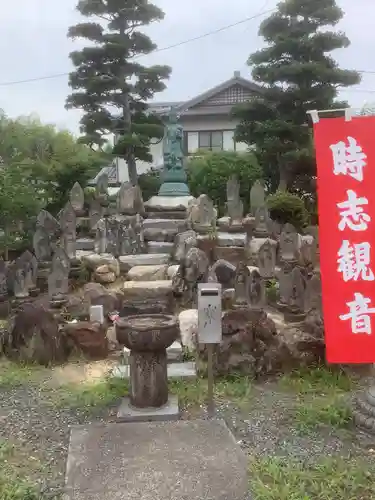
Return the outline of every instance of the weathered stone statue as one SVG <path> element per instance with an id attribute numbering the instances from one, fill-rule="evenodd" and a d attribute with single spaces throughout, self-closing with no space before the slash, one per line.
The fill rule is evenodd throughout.
<path id="1" fill-rule="evenodd" d="M 261 180 L 257 180 L 253 185 L 250 191 L 250 210 L 252 215 L 254 216 L 259 208 L 266 208 L 265 195 L 265 191 L 264 182 Z"/>
<path id="2" fill-rule="evenodd" d="M 163 183 L 159 191 L 159 196 L 189 196 L 190 194 L 187 184 L 187 178 L 183 163 L 184 158 L 183 149 L 183 130 L 182 126 L 178 124 L 178 118 L 176 110 L 172 108 L 168 116 L 163 145 L 163 156 L 164 162 L 163 179 Z"/>
<path id="3" fill-rule="evenodd" d="M 66 253 L 70 259 L 75 259 L 76 255 L 76 214 L 73 206 L 69 201 L 63 209 L 60 214 L 61 239 L 61 243 Z"/>
<path id="4" fill-rule="evenodd" d="M 193 230 L 202 233 L 206 233 L 212 230 L 216 227 L 217 212 L 211 199 L 206 195 L 202 194 L 195 200 L 189 205 L 188 212 L 188 219 L 189 223 Z"/>
<path id="5" fill-rule="evenodd" d="M 236 176 L 232 176 L 227 182 L 227 205 L 228 215 L 230 219 L 230 224 L 235 225 L 242 226 L 243 220 L 243 214 L 244 210 L 243 203 L 240 197 L 240 185 Z"/>
<path id="6" fill-rule="evenodd" d="M 245 262 L 240 262 L 237 267 L 236 272 L 234 290 L 235 288 L 234 305 L 238 307 L 246 307 L 249 303 L 250 277 L 250 271 Z"/>
<path id="7" fill-rule="evenodd" d="M 77 181 L 73 186 L 70 193 L 70 202 L 73 208 L 76 215 L 81 217 L 84 213 L 84 192 L 81 186 Z"/>

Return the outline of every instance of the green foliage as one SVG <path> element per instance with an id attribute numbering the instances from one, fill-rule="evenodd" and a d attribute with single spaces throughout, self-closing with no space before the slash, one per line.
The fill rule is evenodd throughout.
<path id="1" fill-rule="evenodd" d="M 149 200 L 153 196 L 157 195 L 160 187 L 162 183 L 161 178 L 161 174 L 159 170 L 153 169 L 148 172 L 140 175 L 138 179 L 139 185 L 141 189 L 144 201 Z"/>
<path id="2" fill-rule="evenodd" d="M 289 223 L 295 226 L 299 230 L 300 230 L 307 225 L 309 216 L 302 199 L 296 195 L 283 191 L 279 191 L 274 194 L 269 196 L 267 199 L 267 203 L 270 213 L 271 219 L 283 224 Z"/>
<path id="3" fill-rule="evenodd" d="M 73 91 L 67 99 L 66 107 L 83 109 L 84 115 L 81 120 L 82 141 L 92 147 L 96 145 L 102 148 L 106 143 L 105 135 L 113 133 L 117 138 L 112 154 L 123 157 L 127 162 L 131 184 L 137 184 L 136 159 L 151 161 L 149 147 L 151 138 L 162 138 L 164 131 L 162 123 L 158 117 L 147 113 L 147 101 L 165 88 L 164 80 L 168 78 L 171 70 L 168 66 L 155 65 L 150 67 L 143 66 L 135 59 L 141 55 L 151 54 L 157 47 L 140 29 L 164 18 L 164 12 L 147 0 L 112 0 L 108 2 L 93 0 L 78 0 L 77 10 L 90 21 L 71 26 L 67 35 L 73 39 L 80 38 L 89 43 L 87 47 L 69 54 L 76 69 L 70 75 L 70 85 Z"/>
<path id="4" fill-rule="evenodd" d="M 313 178 L 315 173 L 315 163 L 312 145 L 311 131 L 307 125 L 306 111 L 313 109 L 341 108 L 347 104 L 335 101 L 340 87 L 345 87 L 359 83 L 361 77 L 357 72 L 340 69 L 330 54 L 333 50 L 346 47 L 351 43 L 343 33 L 330 31 L 327 27 L 334 26 L 341 20 L 343 13 L 334 0 L 284 0 L 279 3 L 276 11 L 261 23 L 259 33 L 264 39 L 267 46 L 251 55 L 248 60 L 254 81 L 259 84 L 259 95 L 233 112 L 241 120 L 236 131 L 236 139 L 249 144 L 255 144 L 257 157 L 264 170 L 265 178 L 271 191 L 299 186 L 301 182 L 304 189 L 310 193 L 316 186 L 307 182 Z"/>
<path id="5" fill-rule="evenodd" d="M 2 160 L 2 174 L 0 178 L 0 228 L 1 232 L 0 243 L 6 254 L 8 248 L 16 248 L 24 245 L 35 218 L 41 208 L 45 208 L 55 215 L 61 209 L 68 199 L 69 192 L 76 180 L 84 187 L 86 183 L 97 171 L 103 160 L 102 155 L 91 150 L 87 146 L 77 143 L 76 139 L 67 131 L 59 131 L 51 125 L 43 125 L 36 117 L 23 117 L 15 119 L 11 119 L 2 114 L 0 118 L 0 132 L 2 139 L 0 146 L 0 156 Z"/>
<path id="6" fill-rule="evenodd" d="M 198 157 L 191 159 L 188 165 L 188 183 L 192 196 L 198 196 L 201 194 L 206 194 L 213 200 L 215 205 L 219 208 L 219 212 L 223 214 L 225 210 L 226 198 L 226 185 L 227 181 L 232 175 L 236 175 L 240 184 L 240 194 L 245 206 L 245 211 L 248 210 L 249 198 L 249 194 L 252 184 L 258 179 L 262 178 L 262 171 L 254 155 L 250 153 L 220 152 L 219 153 L 210 152 L 203 153 Z"/>

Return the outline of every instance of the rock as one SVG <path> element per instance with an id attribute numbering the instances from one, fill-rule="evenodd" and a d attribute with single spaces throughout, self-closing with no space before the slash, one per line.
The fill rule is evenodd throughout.
<path id="1" fill-rule="evenodd" d="M 116 275 L 114 272 L 110 271 L 110 269 L 108 265 L 102 265 L 95 270 L 94 277 L 95 281 L 99 283 L 104 284 L 114 283 L 116 280 Z"/>
<path id="2" fill-rule="evenodd" d="M 264 311 L 256 311 L 245 308 L 224 312 L 222 321 L 223 335 L 222 342 L 218 345 L 215 360 L 215 372 L 220 375 L 226 375 L 232 373 L 240 373 L 256 377 L 274 374 L 282 369 L 284 361 L 289 358 L 289 351 L 280 343 L 274 322 L 270 319 Z M 199 346 L 200 352 L 206 354 L 205 347 Z"/>
<path id="3" fill-rule="evenodd" d="M 47 366 L 52 363 L 61 363 L 67 360 L 71 351 L 71 347 L 63 331 L 59 330 L 58 321 L 51 312 L 47 310 L 41 305 L 28 303 L 22 306 L 15 318 L 13 324 L 3 339 L 3 351 L 6 356 L 11 359 L 20 362 L 29 362 Z"/>
<path id="4" fill-rule="evenodd" d="M 136 266 L 129 270 L 126 278 L 130 281 L 151 281 L 166 280 L 167 276 L 168 265 L 152 265 L 150 266 Z"/>
<path id="5" fill-rule="evenodd" d="M 97 269 L 103 266 L 108 266 L 108 272 L 113 272 L 116 277 L 120 276 L 120 264 L 118 260 L 111 254 L 100 254 L 90 253 L 92 254 L 82 256 L 82 261 L 87 268 L 91 271 L 97 271 Z"/>
<path id="6" fill-rule="evenodd" d="M 186 220 L 178 219 L 171 219 L 167 220 L 163 219 L 146 219 L 143 224 L 144 230 L 144 236 L 146 241 L 156 241 L 173 242 L 177 234 L 182 232 L 187 229 L 187 224 Z"/>
<path id="7" fill-rule="evenodd" d="M 137 266 L 156 265 L 160 265 L 167 264 L 170 259 L 170 254 L 156 254 L 150 254 L 128 255 L 119 257 L 120 269 L 122 274 L 127 274 L 129 270 L 133 267 Z"/>
<path id="8" fill-rule="evenodd" d="M 120 316 L 123 317 L 136 314 L 159 314 L 161 313 L 168 314 L 172 313 L 173 307 L 172 280 L 160 280 L 158 281 L 129 281 L 124 283 L 123 291 L 124 305 L 120 311 Z"/>
<path id="9" fill-rule="evenodd" d="M 105 359 L 108 355 L 109 348 L 106 333 L 106 328 L 99 323 L 87 321 L 83 322 L 69 323 L 64 327 L 65 333 L 71 340 L 76 349 L 82 352 L 85 357 L 96 360 Z"/>
<path id="10" fill-rule="evenodd" d="M 150 253 L 153 254 L 168 254 L 170 255 L 175 245 L 171 242 L 165 241 L 149 241 L 148 244 L 148 248 Z"/>
<path id="11" fill-rule="evenodd" d="M 224 289 L 229 288 L 234 288 L 234 283 L 236 272 L 236 266 L 225 260 L 221 259 L 216 261 L 214 265 L 212 266 L 212 270 L 215 274 L 217 278 L 219 283 L 222 285 Z"/>
<path id="12" fill-rule="evenodd" d="M 182 345 L 190 350 L 194 350 L 196 344 L 198 332 L 198 309 L 190 309 L 183 311 L 179 314 L 180 336 L 181 341 Z"/>
<path id="13" fill-rule="evenodd" d="M 99 283 L 89 283 L 84 286 L 83 291 L 85 300 L 91 305 L 102 305 L 104 314 L 106 316 L 111 312 L 120 310 L 122 303 L 122 294 L 107 289 Z"/>
<path id="14" fill-rule="evenodd" d="M 84 321 L 89 318 L 89 308 L 90 306 L 87 300 L 84 296 L 68 295 L 68 301 L 65 307 L 66 311 L 72 319 L 82 320 Z"/>
<path id="15" fill-rule="evenodd" d="M 177 263 L 176 265 L 172 265 L 168 267 L 167 276 L 169 280 L 173 280 L 179 268 L 179 266 Z"/>

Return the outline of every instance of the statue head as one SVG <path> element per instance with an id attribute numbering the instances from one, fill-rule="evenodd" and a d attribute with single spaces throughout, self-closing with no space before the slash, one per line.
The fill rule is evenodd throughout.
<path id="1" fill-rule="evenodd" d="M 177 111 L 175 107 L 172 107 L 168 115 L 168 122 L 171 124 L 177 124 L 178 122 L 178 116 Z"/>

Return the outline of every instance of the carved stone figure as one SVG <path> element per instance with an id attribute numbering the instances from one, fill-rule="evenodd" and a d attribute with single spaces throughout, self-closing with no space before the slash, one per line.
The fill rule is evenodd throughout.
<path id="1" fill-rule="evenodd" d="M 264 182 L 261 180 L 257 180 L 253 185 L 250 191 L 250 208 L 251 214 L 255 216 L 256 213 L 259 208 L 266 208 L 265 195 L 265 191 Z"/>
<path id="2" fill-rule="evenodd" d="M 249 293 L 250 287 L 250 271 L 248 267 L 245 262 L 241 261 L 238 265 L 236 269 L 235 281 L 234 288 L 235 289 L 234 302 L 235 306 L 247 306 L 250 301 Z"/>
<path id="3" fill-rule="evenodd" d="M 83 215 L 84 207 L 84 192 L 81 186 L 78 182 L 75 182 L 70 192 L 70 202 L 73 208 L 76 215 L 79 216 Z"/>
<path id="4" fill-rule="evenodd" d="M 121 186 L 117 194 L 117 209 L 120 214 L 129 215 L 144 214 L 145 211 L 144 208 L 141 190 L 140 190 L 139 186 L 133 186 L 128 182 L 124 182 Z"/>
<path id="5" fill-rule="evenodd" d="M 230 223 L 233 225 L 242 225 L 244 208 L 240 196 L 240 185 L 236 176 L 232 176 L 227 182 L 227 203 L 228 215 L 230 219 Z"/>
<path id="6" fill-rule="evenodd" d="M 198 283 L 202 283 L 207 281 L 209 269 L 209 261 L 205 253 L 199 249 L 194 247 L 189 249 L 184 259 L 181 261 L 177 272 L 173 279 L 173 286 L 174 294 L 177 296 L 183 297 L 185 302 L 195 302 Z"/>
<path id="7" fill-rule="evenodd" d="M 61 239 L 61 243 L 66 253 L 70 259 L 74 259 L 76 256 L 76 214 L 74 209 L 71 203 L 67 203 L 63 209 L 60 214 Z"/>
<path id="8" fill-rule="evenodd" d="M 217 213 L 212 201 L 206 194 L 202 194 L 188 206 L 188 220 L 191 225 L 192 229 L 198 232 L 208 232 L 216 227 Z"/>
<path id="9" fill-rule="evenodd" d="M 285 224 L 281 233 L 279 242 L 280 254 L 280 260 L 287 262 L 295 262 L 298 260 L 299 250 L 299 236 L 296 230 L 293 225 L 289 224 Z"/>
<path id="10" fill-rule="evenodd" d="M 192 230 L 188 230 L 183 232 L 176 235 L 174 243 L 174 247 L 172 253 L 172 257 L 174 261 L 179 262 L 184 260 L 190 248 L 197 247 L 198 242 L 197 241 L 197 236 L 196 232 Z"/>
<path id="11" fill-rule="evenodd" d="M 106 253 L 107 249 L 107 238 L 106 223 L 105 219 L 101 219 L 97 221 L 96 226 L 95 248 L 95 253 L 100 254 Z"/>

